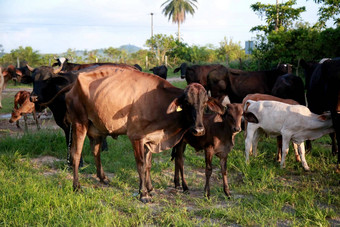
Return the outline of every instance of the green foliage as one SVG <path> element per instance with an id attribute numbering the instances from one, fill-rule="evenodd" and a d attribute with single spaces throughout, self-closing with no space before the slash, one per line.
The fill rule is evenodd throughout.
<path id="1" fill-rule="evenodd" d="M 28 63 L 29 65 L 34 66 L 39 65 L 40 63 L 40 58 L 41 58 L 38 52 L 39 51 L 34 51 L 32 47 L 25 47 L 19 46 L 19 48 L 14 50 L 11 50 L 11 53 L 7 54 L 6 54 L 0 59 L 0 63 L 4 65 L 8 65 L 11 64 L 17 66 L 17 59 L 19 59 L 20 65 L 21 66 L 22 66 Z"/>
<path id="2" fill-rule="evenodd" d="M 317 25 L 317 26 L 324 27 L 326 26 L 326 22 L 331 19 L 335 20 L 334 21 L 334 23 L 338 28 L 340 25 L 340 20 L 339 16 L 340 12 L 340 4 L 339 0 L 313 0 L 317 3 L 320 3 L 324 4 L 320 7 L 318 12 L 319 18 Z"/>
<path id="3" fill-rule="evenodd" d="M 175 48 L 176 44 L 174 37 L 172 35 L 168 36 L 163 34 L 157 34 L 147 40 L 145 45 L 150 48 L 152 54 L 153 59 L 156 61 L 157 65 L 159 65 L 164 64 L 165 60 L 165 55 L 169 52 L 174 48 Z"/>
<path id="4" fill-rule="evenodd" d="M 276 27 L 281 29 L 286 30 L 292 27 L 294 21 L 298 20 L 300 18 L 300 14 L 306 10 L 305 7 L 294 8 L 292 6 L 296 4 L 296 0 L 289 0 L 284 3 L 278 4 L 278 9 L 276 4 L 263 4 L 259 2 L 251 5 L 252 10 L 261 17 L 265 17 L 266 25 L 262 25 L 258 26 L 252 28 L 251 31 L 262 31 L 266 34 L 270 33 L 270 32 L 275 30 Z"/>
<path id="5" fill-rule="evenodd" d="M 308 60 L 319 60 L 325 57 L 336 57 L 340 52 L 340 45 L 338 41 L 340 37 L 340 28 L 331 28 L 321 31 L 318 29 L 302 24 L 298 24 L 296 28 L 285 31 L 281 29 L 277 32 L 273 31 L 268 34 L 268 36 L 258 36 L 256 47 L 253 53 L 255 59 L 261 63 L 261 68 L 267 68 L 281 62 L 290 63 L 297 66 L 300 59 Z"/>

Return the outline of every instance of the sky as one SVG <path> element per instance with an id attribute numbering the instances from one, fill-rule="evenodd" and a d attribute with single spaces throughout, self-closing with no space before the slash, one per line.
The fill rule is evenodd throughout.
<path id="1" fill-rule="evenodd" d="M 123 45 L 131 44 L 146 49 L 145 42 L 151 35 L 151 21 L 153 21 L 153 34 L 163 34 L 177 36 L 177 26 L 162 13 L 162 4 L 167 0 L 0 0 L 1 15 L 0 26 L 0 41 L 6 53 L 21 46 L 30 46 L 41 53 L 65 53 L 69 48 L 77 50 L 89 50 L 112 47 L 117 48 Z M 238 42 L 244 47 L 246 41 L 255 37 L 256 33 L 250 32 L 250 28 L 266 23 L 251 10 L 250 5 L 259 1 L 265 4 L 275 4 L 277 0 L 197 0 L 197 8 L 194 15 L 187 14 L 185 22 L 181 26 L 181 35 L 182 41 L 190 45 L 196 45 L 203 46 L 211 44 L 217 47 L 224 38 Z M 313 24 L 318 20 L 317 11 L 320 6 L 312 0 L 299 0 L 295 7 L 306 6 L 307 11 L 301 14 L 303 21 Z"/>

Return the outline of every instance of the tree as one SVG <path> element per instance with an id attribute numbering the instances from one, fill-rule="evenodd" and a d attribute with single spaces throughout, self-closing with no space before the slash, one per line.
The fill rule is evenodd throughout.
<path id="1" fill-rule="evenodd" d="M 29 64 L 32 66 L 36 66 L 40 64 L 41 56 L 38 52 L 39 51 L 34 51 L 32 47 L 29 46 L 24 48 L 25 47 L 19 46 L 19 48 L 18 49 L 10 50 L 12 51 L 8 54 L 6 54 L 2 57 L 1 62 L 2 64 L 6 65 L 11 64 L 17 66 L 17 59 L 19 59 L 20 66 L 23 66 L 28 63 Z"/>
<path id="2" fill-rule="evenodd" d="M 261 25 L 253 27 L 250 31 L 263 31 L 266 35 L 272 31 L 280 29 L 281 27 L 285 30 L 293 27 L 293 21 L 300 19 L 300 14 L 306 10 L 305 7 L 295 8 L 291 7 L 296 4 L 296 0 L 289 0 L 286 2 L 281 4 L 275 3 L 277 4 L 263 4 L 259 2 L 251 5 L 252 10 L 261 17 L 265 17 L 266 25 Z"/>
<path id="3" fill-rule="evenodd" d="M 157 60 L 157 64 L 159 65 L 164 63 L 165 61 L 165 55 L 174 48 L 175 48 L 176 44 L 176 43 L 173 36 L 172 35 L 168 36 L 163 34 L 157 34 L 155 35 L 146 41 L 146 46 L 150 48 L 150 49 L 154 51 L 154 54 Z"/>
<path id="4" fill-rule="evenodd" d="M 193 15 L 195 11 L 195 9 L 193 9 L 198 7 L 193 3 L 198 1 L 196 0 L 168 0 L 165 2 L 160 6 L 164 6 L 164 8 L 162 12 L 167 16 L 168 16 L 169 21 L 172 17 L 172 22 L 178 24 L 178 39 L 180 42 L 180 24 L 184 22 L 186 17 L 186 13 L 191 13 L 189 14 Z"/>
<path id="5" fill-rule="evenodd" d="M 336 22 L 333 23 L 336 24 L 339 28 L 340 24 L 340 20 L 339 16 L 340 12 L 340 1 L 338 0 L 314 0 L 315 2 L 319 4 L 322 3 L 323 5 L 324 6 L 320 7 L 318 13 L 319 17 L 319 21 L 317 25 L 318 25 L 321 27 L 325 27 L 328 20 L 332 19 Z"/>
<path id="6" fill-rule="evenodd" d="M 217 51 L 218 53 L 218 57 L 224 61 L 227 61 L 226 56 L 228 56 L 228 62 L 238 60 L 246 57 L 245 51 L 246 50 L 242 49 L 240 42 L 236 43 L 231 39 L 228 41 L 229 40 L 225 37 L 224 36 L 224 40 L 220 42 L 220 46 Z"/>

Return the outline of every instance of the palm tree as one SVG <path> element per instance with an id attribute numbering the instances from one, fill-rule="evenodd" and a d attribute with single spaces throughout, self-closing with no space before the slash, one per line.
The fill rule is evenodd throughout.
<path id="1" fill-rule="evenodd" d="M 172 22 L 178 24 L 178 39 L 180 42 L 180 24 L 184 22 L 185 21 L 185 17 L 188 12 L 192 15 L 193 15 L 195 11 L 194 7 L 197 8 L 197 6 L 193 2 L 197 2 L 197 0 L 168 0 L 160 6 L 164 6 L 163 12 L 165 15 L 170 17 L 168 19 L 172 18 Z"/>

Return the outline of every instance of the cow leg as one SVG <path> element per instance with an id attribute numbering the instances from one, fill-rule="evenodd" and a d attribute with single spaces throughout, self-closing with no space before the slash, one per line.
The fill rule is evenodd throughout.
<path id="1" fill-rule="evenodd" d="M 184 157 L 183 155 L 185 150 L 186 144 L 183 140 L 181 142 L 176 145 L 173 149 L 173 151 L 175 159 L 175 174 L 174 178 L 175 188 L 179 188 L 180 187 L 179 172 L 181 175 L 183 192 L 185 192 L 189 191 L 189 189 L 187 185 L 187 183 L 184 177 Z"/>
<path id="2" fill-rule="evenodd" d="M 21 128 L 19 124 L 19 120 L 17 120 L 16 123 L 17 128 L 21 129 L 19 128 Z"/>
<path id="3" fill-rule="evenodd" d="M 302 165 L 305 170 L 305 171 L 309 171 L 310 169 L 306 161 L 305 156 L 305 149 L 304 142 L 300 143 L 302 144 L 298 144 L 298 148 L 300 149 L 298 149 L 300 154 L 301 160 Z"/>
<path id="4" fill-rule="evenodd" d="M 332 154 L 335 155 L 338 153 L 337 143 L 336 140 L 337 140 L 336 137 L 336 133 L 334 132 L 335 133 L 330 133 L 329 135 L 332 141 Z"/>
<path id="5" fill-rule="evenodd" d="M 108 184 L 109 182 L 108 178 L 105 175 L 101 162 L 100 155 L 102 140 L 102 138 L 90 138 L 90 144 L 93 155 L 94 155 L 97 172 L 97 176 L 100 180 L 101 183 Z"/>
<path id="6" fill-rule="evenodd" d="M 252 144 L 252 151 L 255 158 L 257 155 L 257 148 L 260 135 L 260 134 L 259 130 L 256 130 L 253 137 Z"/>
<path id="7" fill-rule="evenodd" d="M 206 166 L 205 173 L 206 177 L 205 192 L 205 197 L 206 195 L 209 199 L 210 197 L 210 179 L 212 172 L 212 160 L 214 152 L 213 148 L 214 147 L 210 146 L 209 147 L 205 149 L 205 160 Z"/>
<path id="8" fill-rule="evenodd" d="M 250 128 L 248 123 L 247 135 L 245 141 L 245 153 L 246 163 L 249 163 L 249 153 L 251 153 L 252 149 L 253 139 L 255 131 L 250 131 Z"/>
<path id="9" fill-rule="evenodd" d="M 296 162 L 301 162 L 300 154 L 299 153 L 300 145 L 297 144 L 293 142 L 293 147 L 295 154 Z"/>
<path id="10" fill-rule="evenodd" d="M 308 153 L 311 151 L 312 147 L 312 145 L 311 140 L 306 140 L 306 148 L 305 152 Z"/>
<path id="11" fill-rule="evenodd" d="M 33 113 L 33 117 L 34 119 L 38 130 L 40 130 L 40 128 L 37 115 L 35 111 L 31 112 Z"/>
<path id="12" fill-rule="evenodd" d="M 225 157 L 220 159 L 221 172 L 223 181 L 223 187 L 224 191 L 228 198 L 232 197 L 231 196 L 228 183 L 227 174 L 227 163 L 228 155 L 227 153 Z"/>
<path id="13" fill-rule="evenodd" d="M 146 165 L 145 163 L 146 169 L 146 187 L 148 191 L 149 194 L 153 189 L 153 186 L 152 185 L 150 172 L 152 163 L 152 152 L 150 151 L 146 148 L 145 149 L 145 157 Z"/>
<path id="14" fill-rule="evenodd" d="M 277 136 L 277 162 L 281 162 L 282 148 L 282 136 Z"/>
<path id="15" fill-rule="evenodd" d="M 24 114 L 24 118 L 25 128 L 26 133 L 28 131 L 27 118 L 28 120 L 27 115 L 28 114 Z"/>
<path id="16" fill-rule="evenodd" d="M 281 165 L 280 163 L 281 168 L 285 168 L 285 160 L 287 153 L 288 155 L 289 147 L 290 137 L 284 136 L 282 136 L 282 152 Z"/>
<path id="17" fill-rule="evenodd" d="M 70 151 L 71 156 L 72 160 L 73 172 L 74 177 L 73 182 L 73 186 L 74 190 L 76 190 L 80 189 L 79 179 L 78 172 L 79 164 L 81 156 L 83 145 L 86 135 L 87 131 L 87 127 L 83 124 L 79 123 L 76 123 L 72 125 L 72 138 L 73 138 Z"/>
<path id="18" fill-rule="evenodd" d="M 140 183 L 139 190 L 140 196 L 140 200 L 144 203 L 152 202 L 151 201 L 151 199 L 148 193 L 146 185 L 146 163 L 144 149 L 144 145 L 143 145 L 141 140 L 133 140 L 132 143 L 134 151 L 135 158 L 137 167 L 138 175 L 139 173 Z"/>

